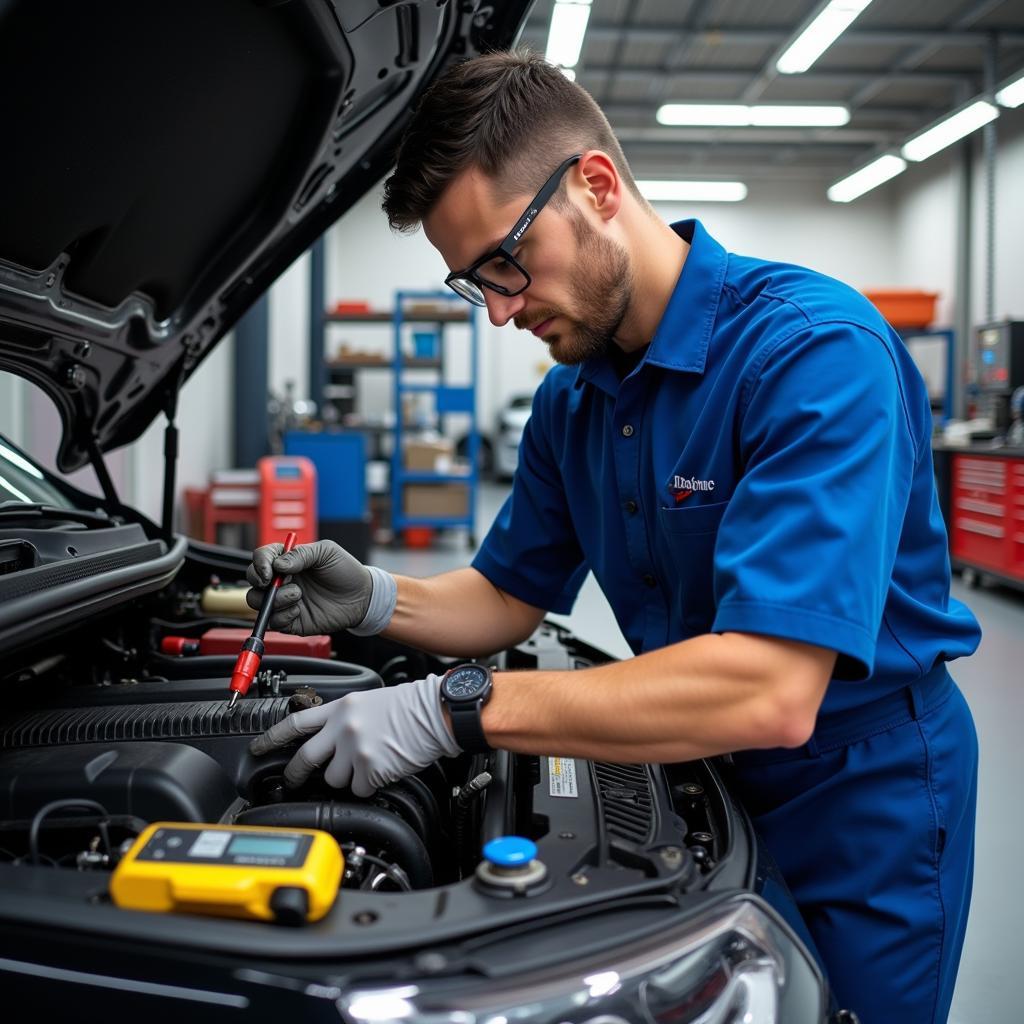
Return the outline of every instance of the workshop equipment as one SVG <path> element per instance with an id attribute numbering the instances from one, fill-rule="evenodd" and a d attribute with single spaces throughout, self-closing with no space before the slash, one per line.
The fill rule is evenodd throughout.
<path id="1" fill-rule="evenodd" d="M 234 526 L 243 532 L 243 539 L 235 542 L 235 546 L 261 546 L 271 542 L 286 530 L 295 530 L 299 543 L 310 543 L 318 539 L 317 510 L 317 471 L 312 461 L 300 455 L 275 455 L 260 458 L 255 469 L 219 470 L 211 473 L 209 485 L 205 492 L 189 488 L 186 497 L 190 513 L 190 529 L 192 534 L 210 543 L 223 543 L 220 527 Z"/>
<path id="2" fill-rule="evenodd" d="M 258 459 L 257 466 L 260 482 L 259 525 L 259 545 L 267 544 L 286 530 L 295 531 L 299 543 L 311 543 L 318 539 L 317 520 L 317 472 L 312 460 L 299 456 L 276 455 Z"/>
<path id="3" fill-rule="evenodd" d="M 155 912 L 186 912 L 298 925 L 324 917 L 336 899 L 344 868 L 344 857 L 335 838 L 320 830 L 168 822 L 157 822 L 146 827 L 117 866 L 110 881 L 110 895 L 118 907 Z"/>
<path id="4" fill-rule="evenodd" d="M 282 576 L 275 576 L 267 589 L 251 634 L 244 642 L 238 656 L 229 686 L 232 691 L 229 708 L 234 708 L 239 696 L 245 696 L 258 670 L 265 648 L 264 639 L 278 590 L 283 580 Z M 296 532 L 289 532 L 284 542 L 283 553 L 291 552 L 296 543 Z"/>
<path id="5" fill-rule="evenodd" d="M 989 407 L 980 411 L 989 415 L 996 435 L 1002 437 L 1010 426 L 1010 399 L 1014 390 L 1024 384 L 1024 321 L 1006 321 L 981 325 L 976 328 L 973 354 L 972 379 Z"/>

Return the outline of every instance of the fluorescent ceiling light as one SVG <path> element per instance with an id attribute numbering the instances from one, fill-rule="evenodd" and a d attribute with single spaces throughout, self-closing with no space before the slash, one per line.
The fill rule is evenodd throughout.
<path id="1" fill-rule="evenodd" d="M 783 74 L 806 72 L 869 4 L 872 0 L 832 0 L 790 45 L 776 62 L 776 70 Z"/>
<path id="2" fill-rule="evenodd" d="M 750 107 L 750 123 L 755 126 L 820 127 L 835 127 L 847 124 L 850 119 L 850 113 L 846 107 L 839 105 L 794 106 L 782 105 L 759 105 Z"/>
<path id="3" fill-rule="evenodd" d="M 924 160 L 971 133 L 999 116 L 998 108 L 985 100 L 978 100 L 913 138 L 903 145 L 901 152 L 906 159 L 914 161 Z"/>
<path id="4" fill-rule="evenodd" d="M 744 105 L 714 104 L 679 104 L 671 103 L 660 106 L 655 114 L 658 122 L 665 125 L 746 126 L 750 125 L 749 108 Z"/>
<path id="5" fill-rule="evenodd" d="M 1024 101 L 1024 74 L 1006 85 L 996 93 L 995 98 L 998 103 L 1005 107 L 1015 108 L 1020 106 Z"/>
<path id="6" fill-rule="evenodd" d="M 709 181 L 653 180 L 644 180 L 636 182 L 641 194 L 650 201 L 733 202 L 741 201 L 747 197 L 747 186 L 740 182 Z"/>
<path id="7" fill-rule="evenodd" d="M 568 80 L 575 82 L 576 80 L 576 74 L 575 69 L 563 67 L 558 68 Z"/>
<path id="8" fill-rule="evenodd" d="M 848 124 L 850 117 L 848 109 L 840 105 L 758 105 L 750 106 L 734 104 L 665 104 L 658 109 L 656 116 L 659 123 L 666 125 L 742 127 L 834 127 Z"/>
<path id="9" fill-rule="evenodd" d="M 901 158 L 892 154 L 882 156 L 861 169 L 832 185 L 827 192 L 828 198 L 834 202 L 849 202 L 891 179 L 906 169 L 906 162 Z"/>
<path id="10" fill-rule="evenodd" d="M 555 65 L 570 68 L 574 67 L 578 62 L 590 14 L 590 0 L 558 0 L 553 9 L 545 56 L 546 60 Z"/>

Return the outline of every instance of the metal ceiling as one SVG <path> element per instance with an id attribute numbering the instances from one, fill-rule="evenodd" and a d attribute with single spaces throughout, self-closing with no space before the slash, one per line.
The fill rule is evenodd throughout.
<path id="1" fill-rule="evenodd" d="M 577 81 L 593 95 L 609 117 L 637 177 L 680 177 L 698 175 L 715 178 L 837 180 L 984 91 L 988 62 L 997 82 L 1024 68 L 1024 0 L 875 0 L 805 74 L 777 75 L 773 66 L 782 49 L 824 4 L 820 0 L 595 0 L 577 72 Z M 842 128 L 818 129 L 680 128 L 659 126 L 654 116 L 659 105 L 670 102 L 843 103 L 851 109 L 851 121 Z M 554 0 L 538 0 L 525 26 L 521 43 L 543 53 Z"/>

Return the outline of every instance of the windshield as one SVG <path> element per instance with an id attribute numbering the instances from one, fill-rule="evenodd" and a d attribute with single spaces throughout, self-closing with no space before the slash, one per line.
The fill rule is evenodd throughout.
<path id="1" fill-rule="evenodd" d="M 70 508 L 74 507 L 61 493 L 46 480 L 42 472 L 0 434 L 0 504 L 7 502 L 30 503 L 40 503 L 61 508 Z"/>

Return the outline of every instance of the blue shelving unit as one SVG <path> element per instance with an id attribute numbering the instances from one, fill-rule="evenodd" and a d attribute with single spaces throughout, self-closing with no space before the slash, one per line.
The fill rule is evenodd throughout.
<path id="1" fill-rule="evenodd" d="M 395 418 L 394 443 L 391 467 L 392 526 L 396 536 L 406 527 L 425 526 L 436 528 L 466 527 L 470 546 L 475 547 L 475 508 L 478 483 L 479 434 L 476 413 L 476 383 L 478 376 L 478 334 L 476 308 L 447 292 L 425 291 L 398 291 L 395 296 L 393 319 L 393 387 Z M 433 395 L 438 421 L 443 424 L 447 415 L 461 414 L 469 418 L 467 452 L 469 463 L 469 474 L 411 471 L 404 468 L 403 439 L 406 428 L 403 422 L 403 398 L 411 393 Z M 467 513 L 460 516 L 405 515 L 404 489 L 407 484 L 456 484 L 466 486 Z M 410 325 L 430 325 L 436 337 L 437 369 L 419 367 L 403 354 L 403 329 Z M 454 323 L 468 326 L 468 385 L 452 385 L 447 380 L 448 365 L 445 332 Z M 422 312 L 410 313 L 407 308 L 414 303 L 436 303 L 439 309 L 451 310 L 451 315 L 432 316 Z M 435 376 L 430 383 L 421 379 L 425 372 Z M 409 379 L 414 370 L 417 378 Z"/>

